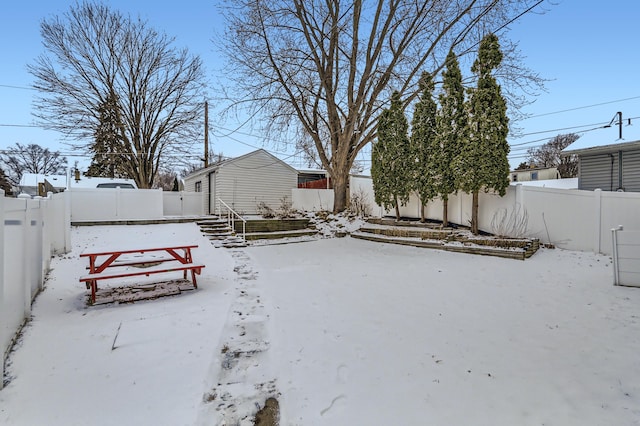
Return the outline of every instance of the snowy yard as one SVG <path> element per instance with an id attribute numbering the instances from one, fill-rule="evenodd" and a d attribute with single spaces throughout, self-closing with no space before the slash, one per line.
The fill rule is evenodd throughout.
<path id="1" fill-rule="evenodd" d="M 0 425 L 191 425 L 252 424 L 252 416 L 268 395 L 277 396 L 283 425 L 640 425 L 640 289 L 613 286 L 610 258 L 594 254 L 544 249 L 525 261 L 453 253 L 344 238 L 323 239 L 303 243 L 259 246 L 230 250 L 214 248 L 193 223 L 164 225 L 83 227 L 72 230 L 73 252 L 54 260 L 46 289 L 35 301 L 32 319 L 8 361 L 6 387 L 0 393 Z M 98 242 L 111 244 L 150 240 L 197 243 L 193 258 L 206 265 L 196 291 L 139 303 L 86 307 L 85 287 L 77 281 L 86 266 L 78 253 Z"/>

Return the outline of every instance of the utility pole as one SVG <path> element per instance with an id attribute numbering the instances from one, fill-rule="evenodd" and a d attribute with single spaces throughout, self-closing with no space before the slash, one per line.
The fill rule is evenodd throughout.
<path id="1" fill-rule="evenodd" d="M 208 103 L 206 100 L 204 104 L 205 111 L 204 122 L 205 122 L 204 133 L 204 168 L 208 167 L 209 159 L 208 136 Z"/>
<path id="2" fill-rule="evenodd" d="M 623 124 L 622 116 L 622 112 L 617 112 L 612 119 L 608 125 L 604 126 L 604 128 L 608 128 L 612 126 L 613 124 L 617 124 L 619 128 L 619 139 L 622 139 L 622 122 Z M 616 120 L 617 119 L 617 123 L 614 123 Z M 630 121 L 629 119 L 629 123 L 630 125 Z"/>

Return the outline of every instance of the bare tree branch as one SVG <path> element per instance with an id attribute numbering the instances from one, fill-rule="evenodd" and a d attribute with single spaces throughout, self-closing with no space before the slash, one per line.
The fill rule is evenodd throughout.
<path id="1" fill-rule="evenodd" d="M 392 92 L 396 89 L 406 103 L 412 102 L 418 94 L 418 80 L 424 70 L 436 75 L 442 68 L 446 56 L 451 49 L 459 56 L 475 52 L 479 40 L 488 33 L 506 24 L 538 2 L 533 0 L 378 0 L 227 0 L 222 10 L 227 22 L 226 32 L 220 45 L 228 60 L 229 69 L 228 78 L 234 83 L 227 93 L 232 108 L 243 107 L 254 113 L 260 109 L 263 128 L 267 133 L 285 130 L 290 131 L 290 125 L 299 126 L 308 137 L 296 141 L 307 149 L 313 145 L 323 166 L 331 175 L 335 191 L 334 209 L 341 212 L 346 206 L 349 171 L 359 151 L 376 138 L 377 120 Z M 529 82 L 534 86 L 541 83 L 522 67 L 504 73 L 518 72 L 514 79 L 523 87 Z"/>
<path id="2" fill-rule="evenodd" d="M 47 54 L 41 56 L 27 68 L 35 78 L 34 87 L 41 92 L 36 104 L 36 116 L 44 127 L 58 131 L 74 142 L 72 147 L 88 152 L 93 143 L 92 139 L 99 124 L 99 108 L 111 93 L 116 95 L 121 124 L 121 139 L 128 148 L 124 152 L 122 160 L 140 188 L 151 188 L 164 156 L 188 153 L 195 140 L 202 110 L 204 72 L 200 58 L 189 54 L 187 50 L 172 47 L 174 40 L 149 28 L 145 22 L 127 17 L 97 2 L 83 2 L 71 7 L 68 13 L 41 22 L 41 34 Z"/>

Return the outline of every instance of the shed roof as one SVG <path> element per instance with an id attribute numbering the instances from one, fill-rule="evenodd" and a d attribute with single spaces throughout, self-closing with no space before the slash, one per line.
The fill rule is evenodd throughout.
<path id="1" fill-rule="evenodd" d="M 616 124 L 615 126 L 599 129 L 586 133 L 577 140 L 562 151 L 562 155 L 577 154 L 593 154 L 623 151 L 640 148 L 640 126 L 626 125 L 622 125 L 622 140 L 620 137 L 620 129 Z"/>
<path id="2" fill-rule="evenodd" d="M 270 157 L 274 159 L 274 163 L 280 163 L 290 169 L 297 174 L 299 172 L 295 168 L 275 156 L 267 151 L 263 149 L 259 149 L 243 155 L 225 160 L 217 163 L 205 168 L 196 171 L 184 177 L 186 179 L 205 174 L 215 171 L 223 167 L 242 161 L 242 160 L 257 154 L 259 153 L 263 153 Z"/>

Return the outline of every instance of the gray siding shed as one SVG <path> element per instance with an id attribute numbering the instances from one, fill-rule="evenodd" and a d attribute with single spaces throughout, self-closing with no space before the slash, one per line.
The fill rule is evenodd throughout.
<path id="1" fill-rule="evenodd" d="M 197 182 L 199 182 L 209 213 L 213 214 L 224 211 L 224 207 L 219 201 L 220 199 L 234 210 L 240 214 L 254 215 L 258 213 L 258 204 L 263 203 L 275 210 L 279 207 L 283 199 L 291 200 L 292 189 L 297 187 L 298 171 L 263 149 L 259 150 L 217 164 L 192 174 L 184 178 L 186 191 L 195 191 Z"/>
<path id="2" fill-rule="evenodd" d="M 580 140 L 563 151 L 562 155 L 577 155 L 579 159 L 579 189 L 588 190 L 600 189 L 606 191 L 613 191 L 640 192 L 640 140 L 634 140 L 629 142 L 622 140 L 616 143 L 600 145 L 595 144 L 577 148 L 573 148 Z"/>
<path id="3" fill-rule="evenodd" d="M 608 191 L 614 191 L 618 189 L 619 166 L 618 156 L 611 154 L 600 154 L 596 155 L 579 155 L 579 188 L 585 190 L 591 190 L 600 189 Z"/>

